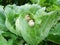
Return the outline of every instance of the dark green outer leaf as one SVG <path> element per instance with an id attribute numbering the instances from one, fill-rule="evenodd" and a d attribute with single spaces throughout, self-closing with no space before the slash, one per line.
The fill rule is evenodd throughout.
<path id="1" fill-rule="evenodd" d="M 60 44 L 60 23 L 57 23 L 55 27 L 54 28 L 53 30 L 52 28 L 48 37 L 48 40 L 58 44 Z"/>
<path id="2" fill-rule="evenodd" d="M 32 3 L 39 4 L 39 5 L 44 4 L 44 2 L 47 0 L 31 0 Z"/>

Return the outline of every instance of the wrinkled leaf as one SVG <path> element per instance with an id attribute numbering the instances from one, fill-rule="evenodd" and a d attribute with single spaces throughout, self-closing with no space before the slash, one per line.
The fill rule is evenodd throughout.
<path id="1" fill-rule="evenodd" d="M 23 17 L 24 14 L 19 16 L 19 18 L 17 18 L 17 20 L 16 20 L 16 25 L 17 26 L 23 37 L 27 43 L 31 45 L 36 45 L 47 37 L 52 26 L 55 24 L 56 24 L 58 17 L 54 11 L 53 13 L 44 13 L 44 15 L 37 15 L 37 17 L 40 16 L 39 18 L 34 19 L 35 14 L 33 13 L 32 14 L 34 14 L 32 18 L 35 20 L 39 20 L 39 21 L 42 20 L 42 22 L 39 25 L 35 23 L 35 25 L 33 27 L 31 27 L 28 25 L 28 22 L 25 20 L 25 18 Z M 42 11 L 43 13 L 44 11 Z M 41 19 L 39 20 L 39 19 Z M 37 11 L 38 12 L 38 11 Z M 39 14 L 39 13 L 38 13 Z M 41 13 L 42 14 L 42 13 Z M 31 16 L 31 15 L 30 16 Z M 36 21 L 35 21 L 36 22 Z M 34 42 L 34 43 L 33 43 Z"/>
<path id="2" fill-rule="evenodd" d="M 13 8 L 17 6 L 13 5 L 9 5 L 5 7 L 5 13 L 6 19 L 5 24 L 6 26 L 9 30 L 10 31 L 15 34 L 17 35 L 17 32 L 14 24 L 17 16 L 19 16 L 14 12 L 16 12 L 16 8 Z"/>

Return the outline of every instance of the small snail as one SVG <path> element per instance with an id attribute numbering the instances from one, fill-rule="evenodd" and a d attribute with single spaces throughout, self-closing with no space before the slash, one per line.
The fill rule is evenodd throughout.
<path id="1" fill-rule="evenodd" d="M 31 19 L 29 15 L 26 15 L 25 18 L 28 22 L 30 19 Z"/>
<path id="2" fill-rule="evenodd" d="M 30 25 L 28 26 L 34 26 L 34 24 L 35 24 L 33 20 L 29 20 L 28 24 Z"/>

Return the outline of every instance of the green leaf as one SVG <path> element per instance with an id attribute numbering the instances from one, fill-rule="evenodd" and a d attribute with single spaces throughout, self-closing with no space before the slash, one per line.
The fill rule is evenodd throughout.
<path id="1" fill-rule="evenodd" d="M 13 33 L 20 36 L 20 32 L 19 29 L 17 29 L 17 26 L 15 26 L 15 22 L 19 15 L 23 15 L 23 18 L 26 14 L 28 14 L 28 13 L 32 13 L 32 12 L 35 13 L 39 8 L 42 8 L 36 4 L 36 5 L 34 4 L 32 6 L 28 4 L 26 4 L 22 6 L 16 6 L 16 5 L 9 5 L 5 7 L 5 16 L 6 16 L 6 21 L 5 21 L 6 26 L 9 29 L 9 31 L 11 31 Z M 27 6 L 29 6 L 27 7 Z M 36 11 L 34 12 L 34 11 Z M 35 7 L 35 8 L 34 7 Z M 33 8 L 34 8 L 34 9 Z M 30 11 L 29 11 L 30 10 Z M 24 15 L 23 14 L 24 14 Z"/>
<path id="2" fill-rule="evenodd" d="M 1 35 L 0 36 L 0 45 L 8 45 L 8 44 L 5 38 Z"/>
<path id="3" fill-rule="evenodd" d="M 7 31 L 7 29 L 5 25 L 5 18 L 3 6 L 0 6 L 0 30 Z"/>
<path id="4" fill-rule="evenodd" d="M 2 34 L 6 39 L 8 44 L 9 45 L 13 45 L 17 37 L 16 35 L 10 32 L 6 32 Z"/>
<path id="5" fill-rule="evenodd" d="M 56 26 L 54 26 L 53 30 L 52 28 L 48 37 L 48 40 L 58 44 L 60 44 L 60 23 L 57 23 Z"/>
<path id="6" fill-rule="evenodd" d="M 8 40 L 8 45 L 13 45 L 13 44 L 15 40 L 13 38 Z"/>
<path id="7" fill-rule="evenodd" d="M 24 39 L 28 44 L 30 44 L 30 45 L 38 45 L 38 43 L 45 39 L 48 35 L 51 28 L 55 24 L 55 25 L 58 19 L 59 16 L 57 16 L 57 14 L 55 12 L 52 12 L 52 13 L 44 13 L 45 10 L 44 11 L 42 11 L 42 14 L 41 11 L 38 11 L 37 9 L 36 13 L 38 12 L 40 12 L 38 13 L 39 15 L 35 14 L 32 12 L 33 15 L 30 14 L 30 16 L 32 16 L 32 19 L 34 19 L 35 22 L 36 22 L 37 19 L 39 21 L 42 20 L 41 23 L 39 25 L 37 23 L 35 23 L 35 25 L 32 27 L 29 26 L 28 23 L 25 18 L 23 17 L 23 15 L 25 16 L 24 14 L 19 16 L 19 18 L 17 18 L 17 20 L 16 20 L 16 26 L 17 26 L 17 28 L 19 29 L 19 32 L 21 32 L 21 34 Z M 34 16 L 39 17 L 39 18 L 36 18 L 35 20 Z M 44 14 L 42 15 L 43 12 Z M 23 5 L 22 7 L 24 7 Z M 39 10 L 41 10 L 41 8 Z M 29 7 L 28 8 L 29 8 Z M 34 9 L 34 8 L 33 8 Z M 30 10 L 29 10 L 30 11 Z M 34 42 L 34 43 L 33 43 Z"/>
<path id="8" fill-rule="evenodd" d="M 17 35 L 17 32 L 15 26 L 15 21 L 18 15 L 18 13 L 16 12 L 19 12 L 15 10 L 18 10 L 16 6 L 17 5 L 7 5 L 5 8 L 5 12 L 4 10 L 6 18 L 5 24 L 9 31 Z"/>
<path id="9" fill-rule="evenodd" d="M 40 5 L 44 3 L 46 0 L 31 0 L 32 3 L 40 4 Z"/>

